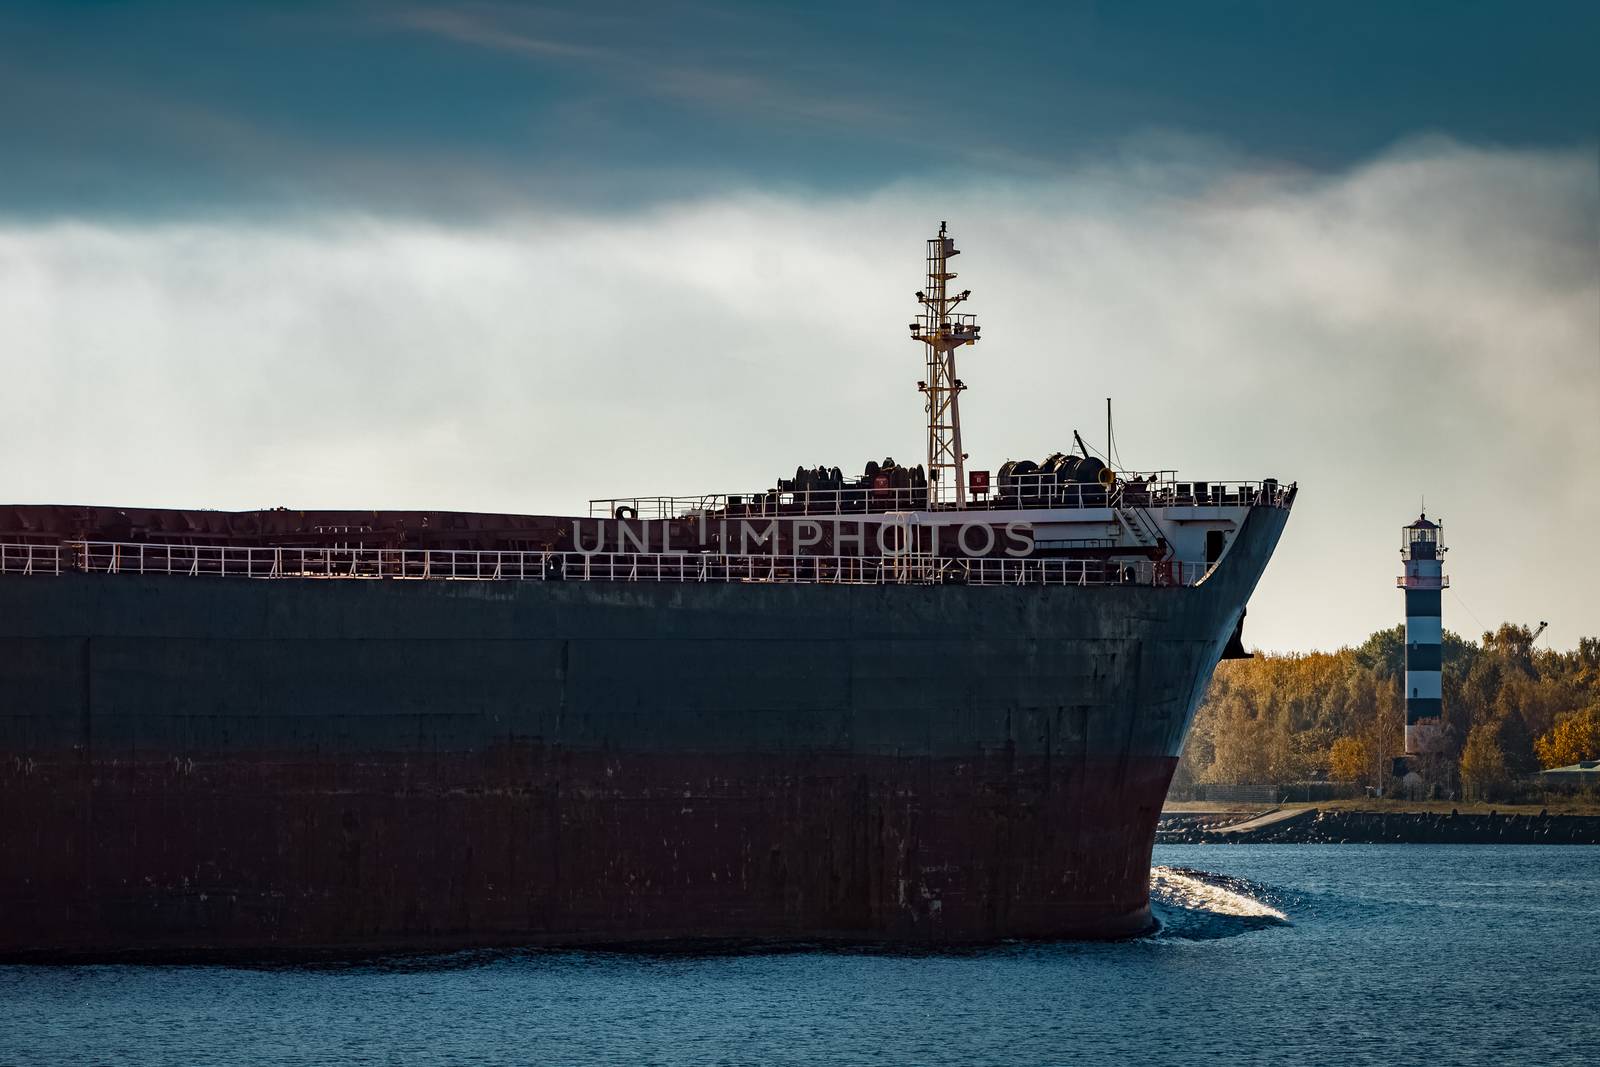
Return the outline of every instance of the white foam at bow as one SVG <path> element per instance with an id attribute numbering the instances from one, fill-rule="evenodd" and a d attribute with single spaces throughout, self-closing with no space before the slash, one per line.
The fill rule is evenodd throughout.
<path id="1" fill-rule="evenodd" d="M 1272 918 L 1288 922 L 1288 915 L 1259 900 L 1221 884 L 1208 881 L 1192 872 L 1158 866 L 1151 869 L 1151 893 L 1159 902 L 1186 909 L 1235 916 Z"/>

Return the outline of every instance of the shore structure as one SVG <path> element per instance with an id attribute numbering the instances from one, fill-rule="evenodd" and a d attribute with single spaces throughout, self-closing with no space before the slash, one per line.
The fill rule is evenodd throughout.
<path id="1" fill-rule="evenodd" d="M 1312 806 L 1291 806 L 1258 813 L 1173 811 L 1163 813 L 1156 838 L 1163 844 L 1559 844 L 1600 845 L 1600 815 L 1525 811 L 1396 810 L 1388 811 L 1325 809 Z"/>
<path id="2" fill-rule="evenodd" d="M 1449 587 L 1449 578 L 1443 574 L 1443 525 L 1429 520 L 1425 512 L 1402 530 L 1401 556 L 1404 570 L 1397 583 L 1404 593 L 1405 619 L 1405 694 L 1404 756 L 1396 760 L 1396 775 L 1402 779 L 1416 772 L 1421 763 L 1444 752 L 1446 742 L 1442 716 L 1442 590 Z"/>

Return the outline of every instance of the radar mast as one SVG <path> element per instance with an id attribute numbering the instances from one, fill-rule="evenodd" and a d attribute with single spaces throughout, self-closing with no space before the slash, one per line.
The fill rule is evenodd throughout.
<path id="1" fill-rule="evenodd" d="M 958 276 L 949 270 L 949 259 L 959 253 L 952 238 L 947 235 L 947 223 L 942 221 L 938 236 L 927 241 L 925 289 L 914 294 L 925 309 L 910 326 L 912 339 L 925 344 L 927 377 L 917 385 L 924 395 L 928 422 L 927 445 L 927 506 L 965 508 L 967 491 L 959 416 L 959 395 L 966 388 L 956 375 L 956 349 L 979 340 L 975 315 L 958 313 L 954 310 L 972 295 L 968 289 L 951 296 L 948 283 Z"/>

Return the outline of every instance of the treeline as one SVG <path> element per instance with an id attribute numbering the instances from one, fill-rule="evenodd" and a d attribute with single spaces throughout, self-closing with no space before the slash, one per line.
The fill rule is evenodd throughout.
<path id="1" fill-rule="evenodd" d="M 1391 757 L 1403 753 L 1404 695 L 1404 627 L 1374 633 L 1359 646 L 1326 653 L 1268 655 L 1220 664 L 1197 716 L 1173 785 L 1176 792 L 1207 783 L 1274 784 L 1321 779 L 1389 787 Z M 1540 769 L 1600 758 L 1600 638 L 1582 638 L 1574 650 L 1561 652 L 1536 647 L 1529 627 L 1507 623 L 1475 642 L 1446 631 L 1443 637 L 1442 694 L 1447 752 L 1428 767 L 1429 785 L 1445 795 L 1492 797 L 1505 792 L 1511 782 Z"/>

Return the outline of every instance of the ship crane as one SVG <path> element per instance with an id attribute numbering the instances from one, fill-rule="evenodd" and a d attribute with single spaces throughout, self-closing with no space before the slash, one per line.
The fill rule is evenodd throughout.
<path id="1" fill-rule="evenodd" d="M 925 344 L 927 377 L 917 385 L 924 397 L 927 416 L 927 505 L 929 509 L 952 505 L 958 509 L 965 508 L 967 491 L 959 412 L 959 397 L 966 387 L 956 374 L 956 349 L 980 340 L 975 315 L 955 310 L 972 295 L 969 289 L 952 295 L 948 284 L 958 276 L 949 270 L 949 259 L 960 253 L 947 233 L 947 223 L 942 221 L 938 235 L 927 241 L 925 288 L 914 294 L 924 310 L 910 326 L 912 339 Z"/>

